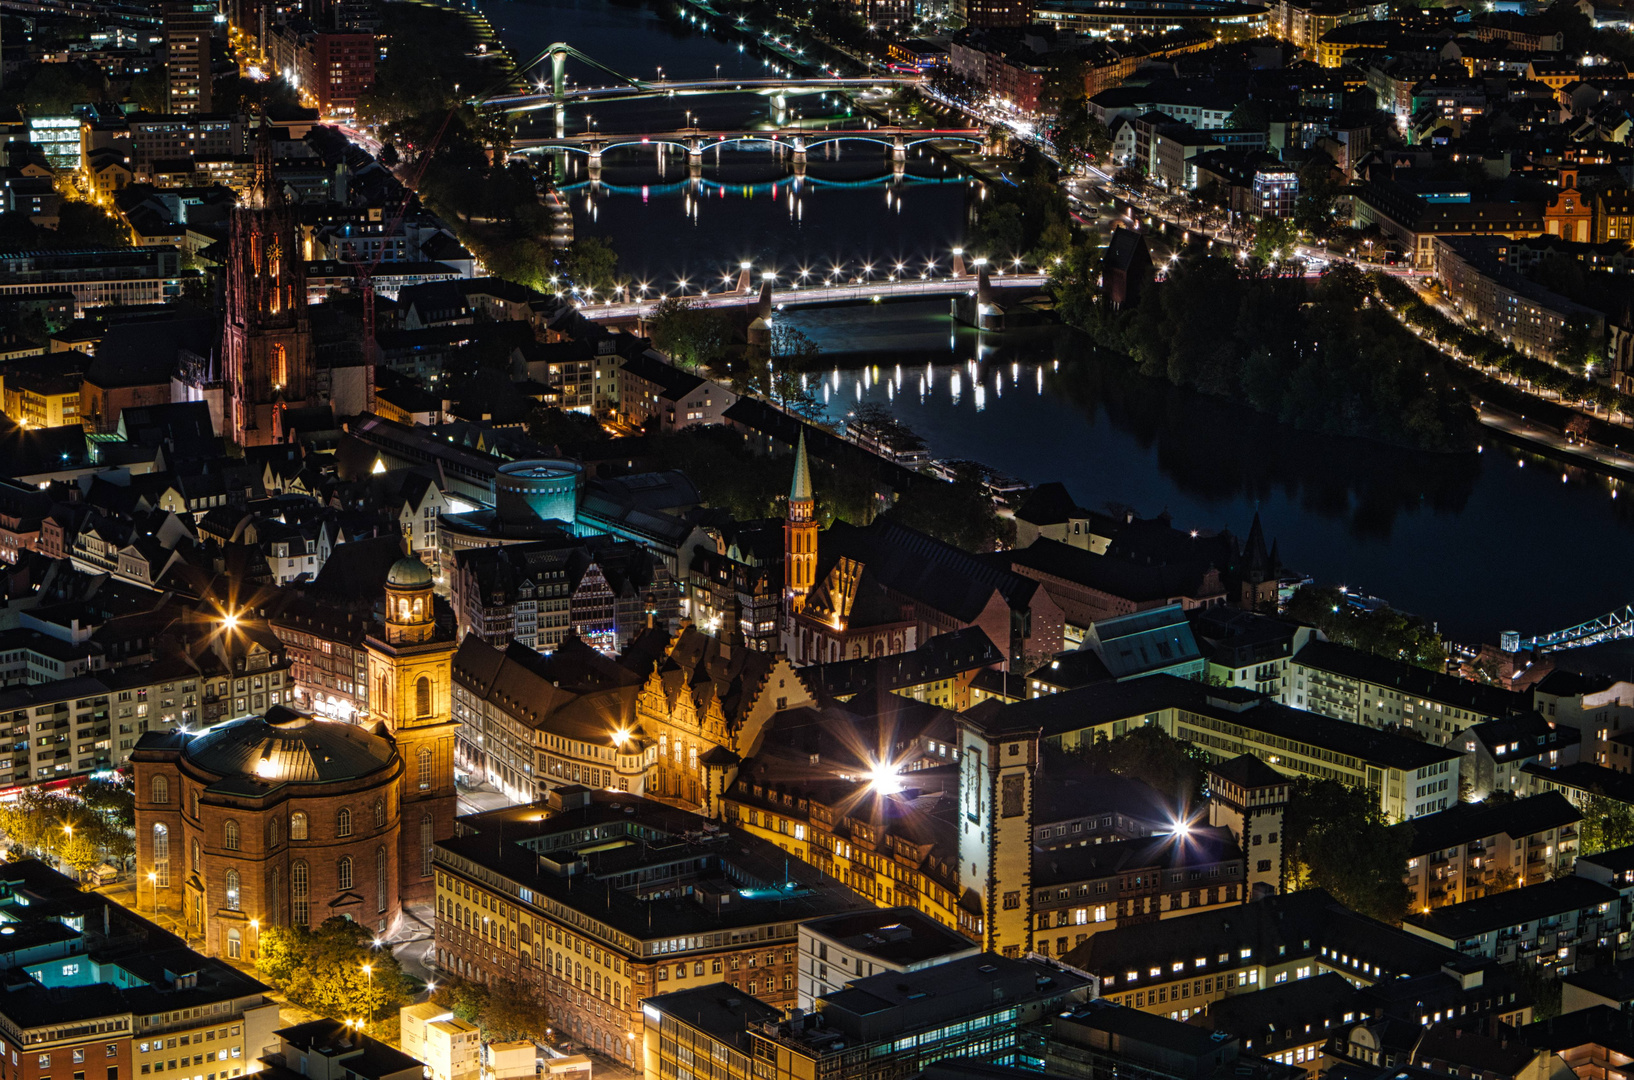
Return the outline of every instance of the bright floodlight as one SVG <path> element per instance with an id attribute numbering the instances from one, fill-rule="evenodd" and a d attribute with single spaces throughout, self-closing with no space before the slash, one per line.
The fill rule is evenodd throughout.
<path id="1" fill-rule="evenodd" d="M 740 262 L 740 269 L 745 270 L 750 269 L 752 264 L 748 261 Z"/>
<path id="2" fill-rule="evenodd" d="M 229 612 L 224 615 L 223 620 L 224 628 L 230 631 L 236 629 L 238 622 L 238 616 L 234 613 Z"/>
<path id="3" fill-rule="evenodd" d="M 777 276 L 775 272 L 771 271 L 765 271 L 762 275 L 763 280 L 770 281 L 775 280 Z"/>
<path id="4" fill-rule="evenodd" d="M 869 777 L 870 786 L 875 793 L 882 795 L 892 795 L 902 792 L 902 782 L 896 767 L 888 763 L 882 762 L 877 764 L 870 770 Z"/>
<path id="5" fill-rule="evenodd" d="M 1181 839 L 1188 838 L 1192 829 L 1191 822 L 1184 820 L 1174 821 L 1171 835 Z"/>

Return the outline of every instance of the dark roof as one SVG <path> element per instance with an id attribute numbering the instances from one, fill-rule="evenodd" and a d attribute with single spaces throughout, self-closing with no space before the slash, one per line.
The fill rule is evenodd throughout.
<path id="1" fill-rule="evenodd" d="M 1565 977 L 1561 980 L 1588 993 L 1606 998 L 1624 1005 L 1634 1001 L 1634 962 L 1626 961 L 1620 964 L 1597 967 L 1587 971 L 1581 971 Z"/>
<path id="2" fill-rule="evenodd" d="M 918 531 L 880 517 L 867 527 L 857 527 L 838 521 L 822 534 L 819 544 L 819 565 L 815 579 L 821 583 L 842 557 L 862 562 L 865 574 L 872 576 L 878 584 L 968 624 L 978 618 L 996 591 L 1012 610 L 1027 609 L 1039 583 Z"/>
<path id="3" fill-rule="evenodd" d="M 1032 884 L 1046 886 L 1091 880 L 1142 869 L 1159 868 L 1166 870 L 1242 861 L 1244 854 L 1227 829 L 1195 825 L 1187 836 L 1167 835 L 1033 852 Z"/>
<path id="4" fill-rule="evenodd" d="M 1435 909 L 1427 913 L 1411 913 L 1405 921 L 1448 940 L 1457 941 L 1565 912 L 1590 907 L 1609 902 L 1620 903 L 1620 894 L 1614 889 L 1582 877 L 1570 876 L 1539 884 L 1492 894 L 1481 898 Z"/>
<path id="5" fill-rule="evenodd" d="M 933 637 L 911 652 L 882 657 L 860 658 L 813 666 L 802 671 L 815 690 L 829 696 L 841 696 L 859 692 L 871 687 L 891 691 L 923 684 L 1002 663 L 1005 657 L 980 627 L 968 627 Z"/>
<path id="6" fill-rule="evenodd" d="M 1601 852 L 1594 855 L 1578 855 L 1578 862 L 1586 861 L 1617 873 L 1625 873 L 1634 870 L 1634 844 Z"/>
<path id="7" fill-rule="evenodd" d="M 888 908 L 846 913 L 808 921 L 801 927 L 815 934 L 820 934 L 854 951 L 868 955 L 882 963 L 905 967 L 924 964 L 945 957 L 979 949 L 979 944 L 911 907 L 900 906 Z"/>
<path id="8" fill-rule="evenodd" d="M 1087 517 L 1088 513 L 1077 506 L 1064 484 L 1057 482 L 1047 482 L 1034 487 L 1023 500 L 1014 515 L 1017 519 L 1037 525 L 1063 524 L 1075 517 Z"/>
<path id="9" fill-rule="evenodd" d="M 1163 601 L 1178 597 L 1190 598 L 1221 591 L 1218 580 L 1209 581 L 1209 564 L 1200 560 L 1167 564 L 1154 564 L 1096 554 L 1086 549 L 1049 539 L 1040 539 L 1028 547 L 1009 552 L 1005 556 L 1019 574 L 1030 570 L 1094 589 L 1133 602 Z"/>
<path id="10" fill-rule="evenodd" d="M 217 727 L 189 741 L 183 755 L 200 768 L 223 779 L 248 777 L 270 786 L 285 783 L 328 783 L 365 776 L 389 765 L 396 758 L 393 743 L 354 724 L 317 719 L 277 705 L 264 716 L 243 718 Z"/>
<path id="11" fill-rule="evenodd" d="M 1634 1011 L 1620 1010 L 1604 1004 L 1522 1026 L 1516 1033 L 1519 1039 L 1531 1046 L 1562 1052 L 1590 1045 L 1598 1045 L 1625 1056 L 1634 1056 Z M 1566 982 L 1581 984 L 1586 975 L 1574 975 L 1566 978 Z"/>
<path id="12" fill-rule="evenodd" d="M 1335 643 L 1313 639 L 1294 656 L 1296 663 L 1382 686 L 1394 687 L 1416 696 L 1435 702 L 1471 710 L 1494 717 L 1529 711 L 1532 703 L 1526 694 L 1468 680 L 1382 657 Z"/>
<path id="13" fill-rule="evenodd" d="M 279 1029 L 274 1032 L 285 1043 L 303 1051 L 341 1060 L 347 1073 L 365 1080 L 373 1080 L 409 1070 L 419 1071 L 424 1067 L 419 1060 L 369 1036 L 352 1030 L 342 1020 L 318 1019 L 294 1027 Z"/>
<path id="14" fill-rule="evenodd" d="M 1263 1055 L 1289 1045 L 1301 1045 L 1312 1041 L 1314 1036 L 1339 1028 L 1346 1013 L 1356 1011 L 1357 988 L 1339 973 L 1327 972 L 1313 977 L 1291 981 L 1249 993 L 1230 996 L 1210 1005 L 1206 1015 L 1197 1022 L 1216 1031 L 1227 1032 L 1243 1040 L 1243 1048 Z"/>
<path id="15" fill-rule="evenodd" d="M 1527 798 L 1504 802 L 1458 803 L 1442 811 L 1417 817 L 1394 828 L 1410 837 L 1409 855 L 1423 855 L 1455 847 L 1487 837 L 1502 835 L 1515 839 L 1577 823 L 1583 816 L 1560 792 L 1549 792 Z"/>
<path id="16" fill-rule="evenodd" d="M 643 998 L 643 1005 L 703 1032 L 718 1042 L 732 1046 L 748 1056 L 752 1047 L 748 1029 L 767 1022 L 774 1022 L 782 1018 L 784 1010 L 768 1005 L 723 981 Z"/>
<path id="17" fill-rule="evenodd" d="M 1290 779 L 1254 755 L 1245 753 L 1229 760 L 1210 766 L 1208 771 L 1244 789 L 1289 784 Z"/>

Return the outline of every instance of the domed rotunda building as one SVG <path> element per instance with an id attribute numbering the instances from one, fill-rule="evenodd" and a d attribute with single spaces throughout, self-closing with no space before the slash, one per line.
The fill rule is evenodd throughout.
<path id="1" fill-rule="evenodd" d="M 370 716 L 358 723 L 325 719 L 282 706 L 224 722 L 199 733 L 146 733 L 133 751 L 138 859 L 138 905 L 150 900 L 160 914 L 176 916 L 208 955 L 253 961 L 262 927 L 311 926 L 340 915 L 383 935 L 396 929 L 404 901 L 430 892 L 432 844 L 453 834 L 453 725 L 448 716 L 453 640 L 435 624 L 430 574 L 419 561 L 408 557 L 392 567 L 386 585 L 386 620 L 382 630 L 369 636 Z"/>

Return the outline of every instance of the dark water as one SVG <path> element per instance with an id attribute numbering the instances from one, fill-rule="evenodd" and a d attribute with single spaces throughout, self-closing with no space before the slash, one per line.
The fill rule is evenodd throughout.
<path id="1" fill-rule="evenodd" d="M 793 310 L 786 316 L 817 340 L 841 370 L 828 381 L 829 411 L 837 418 L 858 398 L 889 401 L 941 458 L 972 458 L 1027 481 L 1063 480 L 1084 506 L 1127 505 L 1148 516 L 1166 509 L 1180 526 L 1245 531 L 1257 509 L 1286 564 L 1323 582 L 1367 590 L 1434 620 L 1456 641 L 1493 641 L 1504 628 L 1528 634 L 1566 626 L 1634 600 L 1634 561 L 1623 557 L 1634 537 L 1634 496 L 1621 485 L 1488 440 L 1478 456 L 1421 455 L 1294 431 L 1229 403 L 1200 397 L 1133 374 L 1124 360 L 1097 356 L 1080 337 L 1059 328 L 983 335 L 953 327 L 941 303 Z M 645 147 L 607 154 L 599 188 L 572 188 L 578 231 L 610 238 L 625 270 L 663 289 L 734 271 L 741 260 L 788 275 L 841 262 L 849 272 L 946 258 L 968 219 L 967 189 L 933 159 L 913 159 L 894 188 L 884 153 L 846 149 L 838 162 L 811 157 L 806 182 L 795 192 L 788 164 L 764 152 L 724 152 L 705 166 L 703 196 L 695 199 L 683 159 Z M 512 51 L 529 55 L 560 39 L 631 75 L 701 76 L 764 73 L 764 61 L 729 37 L 681 26 L 648 8 L 594 0 L 512 0 L 483 8 Z M 590 111 L 599 131 L 640 131 L 679 127 L 686 109 L 706 109 L 706 127 L 766 121 L 768 103 L 746 94 L 721 98 L 598 106 Z M 570 64 L 569 71 L 588 85 L 602 80 L 590 70 Z M 581 131 L 590 121 L 574 110 L 568 128 Z M 812 99 L 807 116 L 824 110 Z"/>

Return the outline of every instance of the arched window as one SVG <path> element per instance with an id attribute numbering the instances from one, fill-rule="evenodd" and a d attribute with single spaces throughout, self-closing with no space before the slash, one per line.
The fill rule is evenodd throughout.
<path id="1" fill-rule="evenodd" d="M 293 925 L 304 927 L 308 925 L 310 913 L 309 898 L 309 881 L 307 864 L 303 861 L 297 861 L 291 865 L 291 908 Z"/>
<path id="2" fill-rule="evenodd" d="M 422 816 L 420 829 L 421 867 L 421 877 L 430 877 L 433 871 L 432 864 L 433 823 L 430 813 Z"/>
<path id="3" fill-rule="evenodd" d="M 202 850 L 200 842 L 196 838 L 191 841 L 190 850 L 190 868 L 192 872 L 197 873 L 201 872 Z"/>
<path id="4" fill-rule="evenodd" d="M 418 772 L 418 788 L 422 791 L 429 791 L 432 786 L 432 752 L 429 747 L 422 747 L 418 752 L 417 758 Z"/>
<path id="5" fill-rule="evenodd" d="M 240 959 L 242 954 L 242 934 L 237 928 L 230 928 L 227 933 L 227 954 L 230 959 Z"/>
<path id="6" fill-rule="evenodd" d="M 352 816 L 349 808 L 343 807 L 337 813 L 337 836 L 346 837 L 352 835 Z"/>
<path id="7" fill-rule="evenodd" d="M 228 910 L 235 911 L 241 910 L 241 878 L 239 872 L 235 869 L 231 869 L 226 872 L 225 879 L 225 904 Z"/>
<path id="8" fill-rule="evenodd" d="M 169 802 L 169 782 L 166 776 L 161 775 L 153 777 L 151 785 L 151 802 L 158 804 L 165 804 Z"/>
<path id="9" fill-rule="evenodd" d="M 237 851 L 240 847 L 240 840 L 239 827 L 236 821 L 230 820 L 224 824 L 224 846 L 226 850 Z"/>
<path id="10" fill-rule="evenodd" d="M 281 891 L 281 875 L 278 867 L 274 867 L 271 873 L 269 895 L 269 921 L 271 925 L 283 925 L 283 899 Z"/>
<path id="11" fill-rule="evenodd" d="M 281 841 L 281 832 L 280 819 L 273 817 L 270 822 L 269 827 L 269 847 L 274 848 L 278 847 Z"/>
<path id="12" fill-rule="evenodd" d="M 163 824 L 155 824 L 153 828 L 153 853 L 155 880 L 156 887 L 168 888 L 170 884 L 169 869 L 169 846 L 168 827 Z"/>
<path id="13" fill-rule="evenodd" d="M 385 849 L 382 847 L 377 849 L 375 860 L 376 866 L 377 913 L 384 913 L 387 909 L 387 855 Z"/>
<path id="14" fill-rule="evenodd" d="M 398 621 L 405 623 L 410 620 L 410 606 L 408 600 L 405 598 L 398 601 Z"/>
<path id="15" fill-rule="evenodd" d="M 275 388 L 281 388 L 288 382 L 287 350 L 283 344 L 274 344 L 272 360 L 272 381 Z M 272 274 L 276 278 L 276 268 Z M 274 268 L 278 265 L 274 263 Z"/>
<path id="16" fill-rule="evenodd" d="M 420 621 L 423 617 L 423 602 L 422 598 L 416 598 L 413 602 L 413 606 L 412 610 L 414 621 Z"/>
<path id="17" fill-rule="evenodd" d="M 416 683 L 416 716 L 423 717 L 431 715 L 432 711 L 431 700 L 431 682 L 427 676 L 420 676 Z"/>
<path id="18" fill-rule="evenodd" d="M 191 800 L 192 816 L 196 821 L 199 817 L 199 812 L 200 802 L 198 793 L 195 791 L 192 795 Z"/>
<path id="19" fill-rule="evenodd" d="M 337 887 L 342 890 L 349 890 L 353 888 L 353 861 L 350 856 L 339 859 L 337 866 Z"/>
<path id="20" fill-rule="evenodd" d="M 289 837 L 293 841 L 303 841 L 308 839 L 308 822 L 307 815 L 303 812 L 295 812 L 290 817 Z"/>

